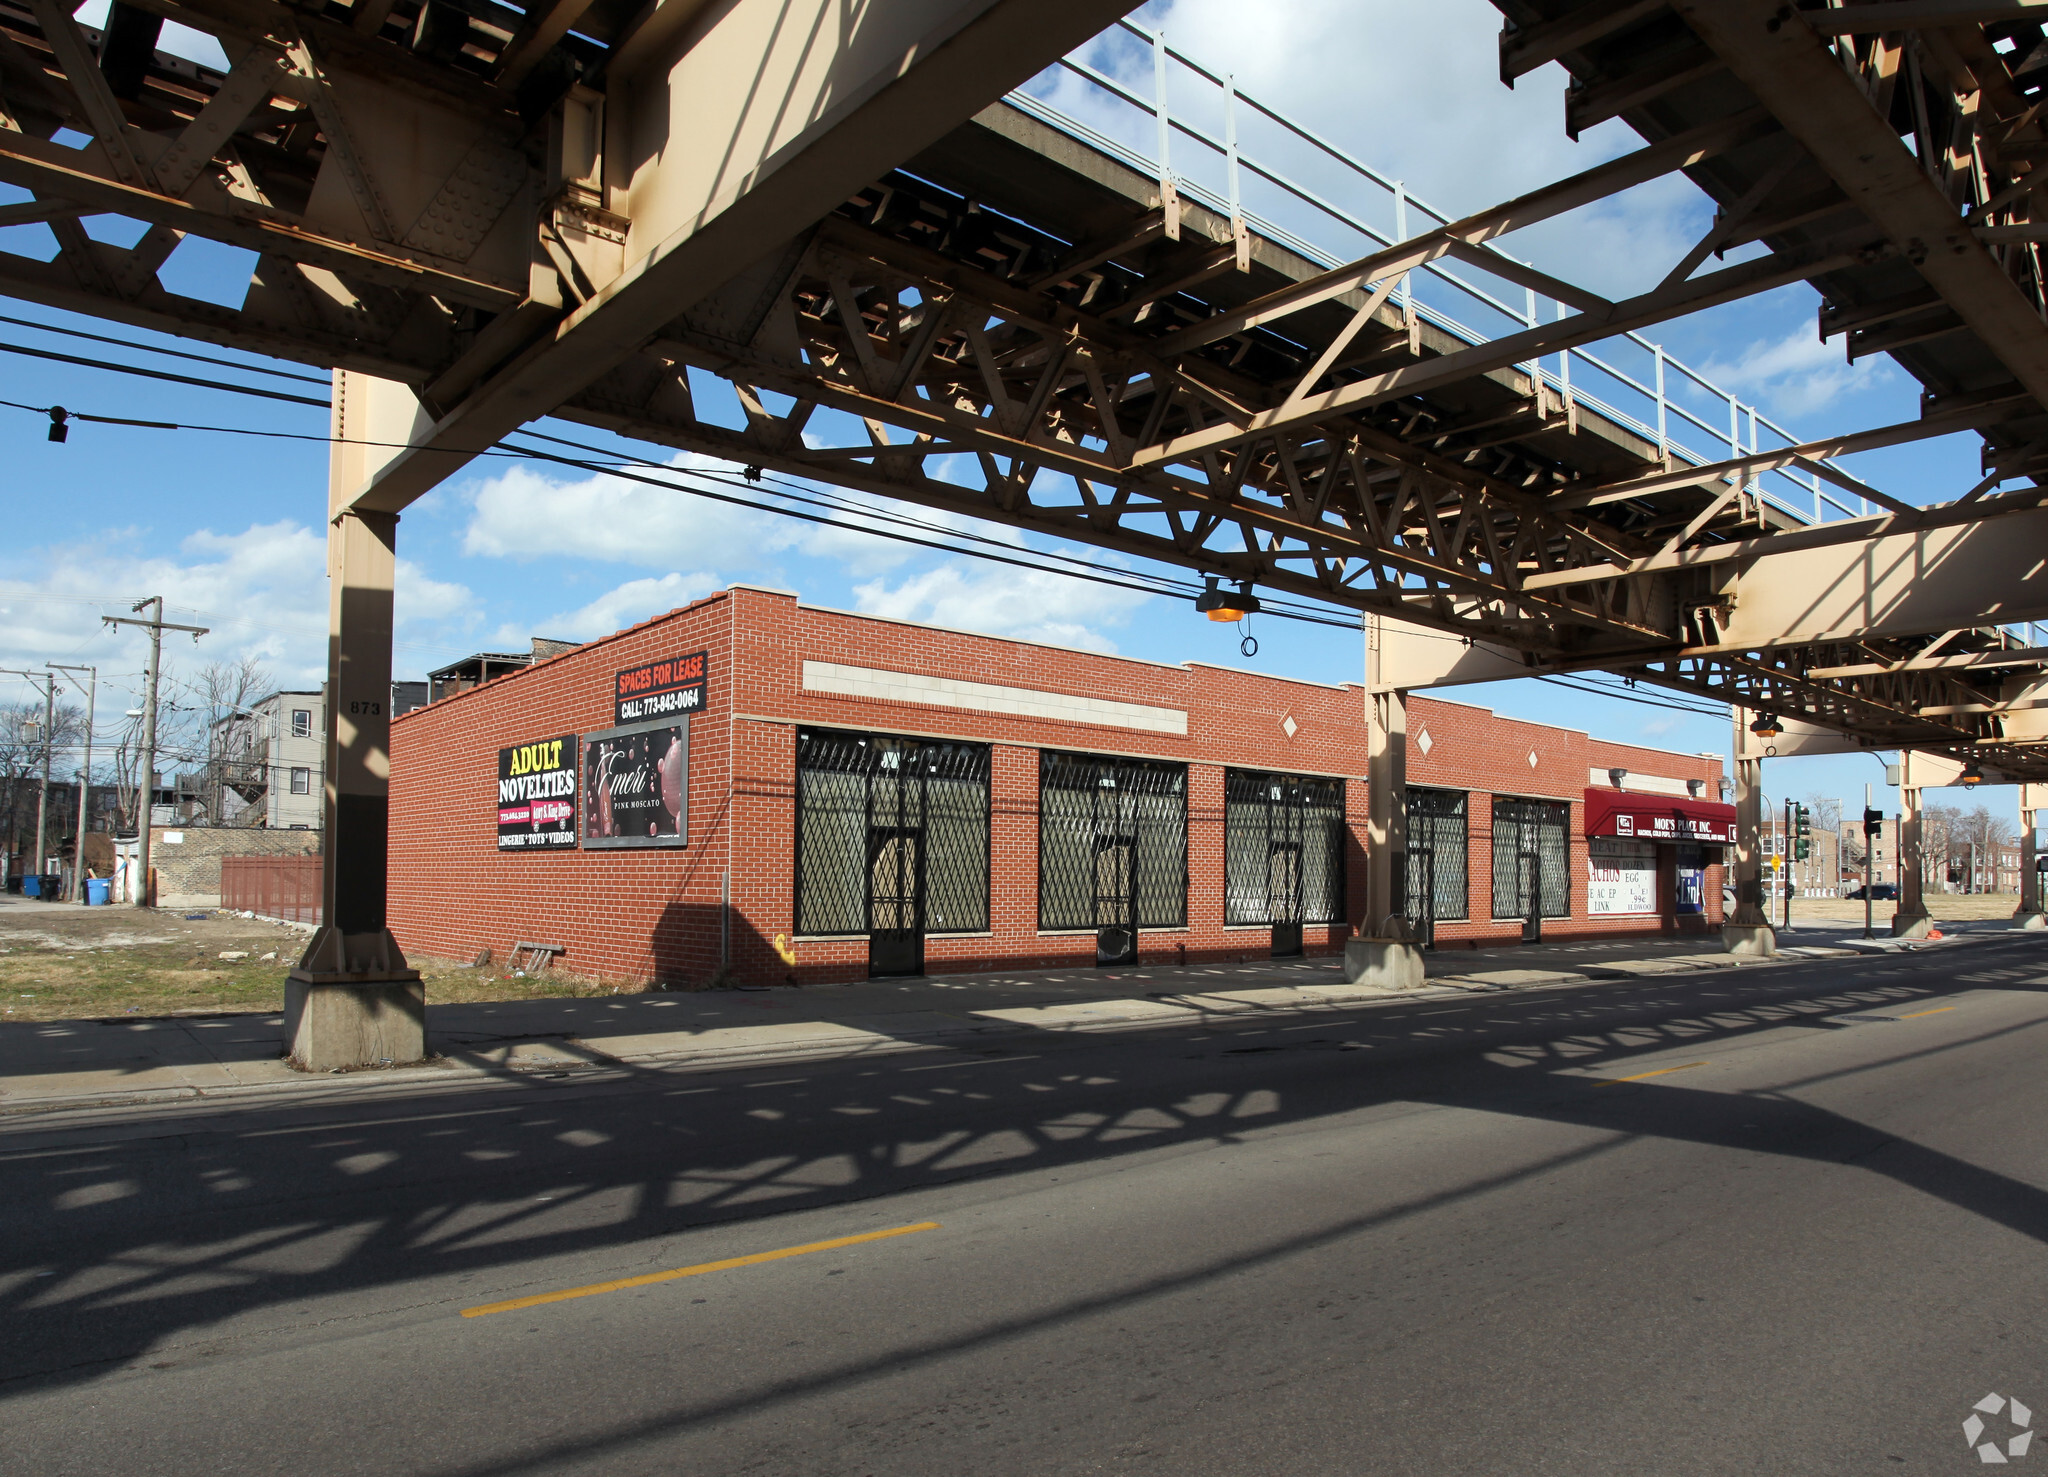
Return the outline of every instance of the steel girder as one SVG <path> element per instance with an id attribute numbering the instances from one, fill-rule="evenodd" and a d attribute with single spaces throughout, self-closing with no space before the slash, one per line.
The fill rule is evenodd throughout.
<path id="1" fill-rule="evenodd" d="M 1534 672 L 1604 666 L 1664 685 L 1807 716 L 1887 743 L 1996 741 L 2011 721 L 1981 669 L 1896 672 L 1934 634 L 1894 629 L 1862 642 L 1763 629 L 1725 640 L 1758 560 L 1885 536 L 1933 539 L 1939 518 L 1905 509 L 1888 526 L 1797 529 L 1756 497 L 1745 467 L 1672 469 L 1640 438 L 1528 374 L 1535 356 L 1801 279 L 1837 285 L 1835 327 L 1912 365 L 1974 338 L 1955 283 L 1925 280 L 1926 240 L 1901 234 L 1898 192 L 1862 190 L 1818 123 L 1777 94 L 1813 82 L 1787 61 L 1704 103 L 1686 89 L 1724 88 L 1754 39 L 1648 5 L 1503 5 L 1568 64 L 1655 33 L 1573 101 L 1577 123 L 1619 112 L 1651 140 L 1643 151 L 1326 273 L 1003 106 L 943 138 L 944 123 L 1123 6 L 930 2 L 896 9 L 888 35 L 837 34 L 823 52 L 785 55 L 744 4 L 714 12 L 673 0 L 634 26 L 622 6 L 226 1 L 119 3 L 105 33 L 87 33 L 49 0 L 0 3 L 0 177 L 34 194 L 0 223 L 48 222 L 58 247 L 50 261 L 0 257 L 0 290 L 42 303 L 404 383 L 419 399 L 415 452 L 364 470 L 350 507 L 393 510 L 530 416 L 553 411 L 637 436 L 1264 584 L 1513 648 Z M 1491 253 L 1493 238 L 1679 168 L 1728 202 L 1716 229 L 1652 292 L 1619 304 Z M 1399 275 L 1447 256 L 1572 304 L 1575 316 L 1491 343 L 1456 340 L 1400 308 Z M 1981 419 L 2011 470 L 2043 457 L 2025 352 L 2038 319 L 2003 334 L 1970 372 L 1929 375 L 1928 432 Z M 187 233 L 255 252 L 248 295 L 233 308 L 168 293 L 156 272 Z M 2005 287 L 1972 265 L 1974 292 L 2040 294 L 2016 194 L 1980 237 Z M 805 106 L 794 125 L 717 103 L 719 73 L 749 55 Z M 149 18 L 171 18 L 218 36 L 235 64 L 219 75 L 152 51 Z M 676 128 L 724 143 L 746 167 L 665 169 Z M 89 239 L 80 216 L 119 213 L 147 228 L 129 249 Z M 1969 513 L 1986 527 L 2036 511 L 2040 497 L 2006 493 Z M 692 376 L 731 384 L 742 413 L 699 407 Z M 1941 633 L 1958 653 L 2007 644 L 1975 623 Z M 1761 239 L 1769 256 L 1699 273 L 1712 253 Z M 1934 184 L 1954 192 L 1964 156 L 1950 146 Z M 1837 56 L 1866 113 L 1873 84 Z M 1937 310 L 1968 322 L 1922 334 Z M 934 137 L 906 172 L 886 165 Z"/>

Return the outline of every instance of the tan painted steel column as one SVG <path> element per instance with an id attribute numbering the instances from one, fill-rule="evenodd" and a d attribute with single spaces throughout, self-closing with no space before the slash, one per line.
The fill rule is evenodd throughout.
<path id="1" fill-rule="evenodd" d="M 2043 914 L 2040 878 L 2037 870 L 2038 854 L 2036 831 L 2040 818 L 2040 801 L 2048 798 L 2048 785 L 2022 785 L 2020 799 L 2020 894 L 2015 916 L 2018 926 L 2029 929 L 2048 928 L 2048 917 Z"/>
<path id="2" fill-rule="evenodd" d="M 1365 933 L 1370 938 L 1407 941 L 1417 936 L 1406 914 L 1407 898 L 1406 692 L 1389 691 L 1368 694 L 1368 904 Z"/>
<path id="3" fill-rule="evenodd" d="M 1406 691 L 1383 687 L 1386 632 L 1378 615 L 1365 618 L 1365 714 L 1368 732 L 1367 908 L 1360 936 L 1347 941 L 1343 966 L 1346 981 L 1390 989 L 1414 989 L 1424 984 L 1425 963 L 1416 932 L 1406 915 L 1407 897 Z"/>
<path id="4" fill-rule="evenodd" d="M 1923 828 L 1921 788 L 1915 773 L 1915 755 L 1909 750 L 1900 753 L 1899 813 L 1897 848 L 1898 900 L 1891 930 L 1894 936 L 1919 937 L 1931 930 L 1931 923 L 1924 904 L 1922 857 Z"/>
<path id="5" fill-rule="evenodd" d="M 1725 947 L 1732 953 L 1755 956 L 1775 955 L 1775 934 L 1764 908 L 1761 868 L 1762 787 L 1762 756 L 1756 752 L 1758 740 L 1748 727 L 1756 715 L 1750 710 L 1735 706 L 1731 710 L 1733 728 L 1732 767 L 1736 816 L 1736 837 L 1730 874 L 1736 894 L 1736 911 L 1724 920 L 1722 932 Z"/>
<path id="6" fill-rule="evenodd" d="M 380 432 L 371 411 L 378 402 L 393 406 L 415 403 L 404 387 L 339 370 L 334 375 L 329 538 L 330 622 L 326 717 L 322 925 L 287 982 L 285 1021 L 292 1062 L 310 1071 L 417 1061 L 425 1055 L 423 985 L 386 926 L 391 659 L 397 514 L 348 510 L 346 500 L 359 484 L 369 441 L 403 440 Z"/>

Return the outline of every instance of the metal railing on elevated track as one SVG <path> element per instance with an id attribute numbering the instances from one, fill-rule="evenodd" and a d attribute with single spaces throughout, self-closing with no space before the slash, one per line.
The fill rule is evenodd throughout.
<path id="1" fill-rule="evenodd" d="M 1078 56 L 1070 56 L 1009 96 L 1010 102 L 1032 116 L 1150 176 L 1322 267 L 1334 267 L 1454 220 L 1318 132 L 1237 88 L 1233 80 L 1169 44 L 1163 33 L 1126 19 L 1100 39 L 1133 38 L 1132 60 L 1151 63 L 1150 97 Z M 1706 464 L 1799 444 L 1802 439 L 1638 332 L 1609 340 L 1609 349 L 1635 352 L 1645 360 L 1640 377 L 1601 355 L 1570 349 L 1525 366 L 1563 400 L 1592 410 L 1654 443 L 1673 466 Z M 1545 308 L 1563 318 L 1568 309 L 1525 287 L 1518 308 L 1439 260 L 1422 266 L 1423 285 L 1405 284 L 1398 298 L 1425 321 L 1468 344 L 1499 337 L 1468 320 L 1477 312 L 1514 331 L 1537 325 Z M 1325 193 L 1245 148 L 1239 133 L 1240 114 L 1252 117 L 1342 172 L 1340 186 L 1362 185 L 1386 207 L 1382 225 L 1368 219 L 1366 207 L 1341 205 Z M 1787 467 L 1752 477 L 1749 490 L 1799 523 L 1872 515 L 1871 503 L 1810 473 Z M 1102 114 L 1095 122 L 1078 117 L 1056 101 L 1067 78 L 1080 80 L 1086 105 Z M 1215 115 L 1215 127 L 1190 118 L 1186 91 L 1173 84 L 1175 67 L 1196 84 L 1193 110 Z M 1719 425 L 1683 396 L 1687 385 L 1726 414 Z M 1175 135 L 1199 146 L 1194 167 L 1175 157 Z M 1326 241 L 1348 235 L 1352 249 L 1335 254 Z M 1260 198 L 1247 199 L 1246 180 Z"/>

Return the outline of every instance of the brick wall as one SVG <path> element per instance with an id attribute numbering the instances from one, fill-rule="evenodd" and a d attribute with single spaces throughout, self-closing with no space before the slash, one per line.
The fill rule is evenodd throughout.
<path id="1" fill-rule="evenodd" d="M 221 861 L 226 856 L 316 856 L 322 849 L 322 833 L 316 830 L 245 828 L 197 828 L 152 826 L 150 863 L 156 874 L 159 907 L 215 907 L 221 904 Z"/>
<path id="2" fill-rule="evenodd" d="M 1254 959 L 1270 952 L 1269 930 L 1223 925 L 1223 768 L 1233 766 L 1345 778 L 1347 923 L 1304 929 L 1310 954 L 1339 949 L 1365 911 L 1366 736 L 1358 684 L 1310 684 L 1202 664 L 1170 667 L 804 607 L 788 594 L 740 587 L 400 717 L 393 726 L 391 923 L 404 948 L 457 959 L 522 940 L 565 944 L 564 968 L 608 979 L 702 984 L 719 968 L 722 917 L 734 973 L 742 980 L 816 982 L 865 976 L 866 939 L 794 938 L 794 762 L 799 725 L 991 744 L 991 918 L 985 935 L 928 935 L 925 958 L 931 971 L 1093 964 L 1095 936 L 1038 929 L 1038 792 L 1041 749 L 1166 759 L 1189 764 L 1188 925 L 1140 932 L 1143 962 Z M 701 648 L 710 651 L 708 706 L 691 720 L 689 845 L 685 850 L 500 853 L 495 849 L 496 755 L 502 746 L 610 727 L 615 670 Z M 1588 765 L 1617 750 L 1572 732 L 1498 718 L 1483 709 L 1419 697 L 1410 702 L 1411 778 L 1472 790 L 1472 922 L 1443 929 L 1445 939 L 1519 937 L 1519 924 L 1491 921 L 1490 795 L 1542 795 L 1572 804 L 1574 913 L 1583 912 L 1585 855 L 1580 806 Z M 1185 711 L 1185 734 L 804 687 L 804 661 Z M 1627 748 L 1637 772 L 1710 779 L 1711 761 Z M 1594 926 L 1578 917 L 1546 931 L 1588 933 Z M 721 877 L 730 867 L 730 910 L 720 909 Z"/>

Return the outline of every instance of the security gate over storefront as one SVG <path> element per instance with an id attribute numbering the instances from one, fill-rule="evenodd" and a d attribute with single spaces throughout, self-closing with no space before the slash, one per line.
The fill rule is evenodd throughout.
<path id="1" fill-rule="evenodd" d="M 1098 965 L 1136 963 L 1139 929 L 1185 927 L 1187 890 L 1186 765 L 1046 751 L 1041 757 L 1040 838 L 1040 928 L 1047 930 L 1095 930 Z"/>
<path id="2" fill-rule="evenodd" d="M 1523 940 L 1530 943 L 1540 940 L 1542 918 L 1570 916 L 1570 884 L 1567 838 L 1569 806 L 1549 801 L 1496 796 L 1493 808 L 1493 912 L 1496 919 L 1517 918 L 1523 920 Z"/>
<path id="3" fill-rule="evenodd" d="M 1466 889 L 1466 861 L 1468 796 L 1465 792 L 1410 787 L 1407 797 L 1408 840 L 1404 914 L 1426 948 L 1435 946 L 1434 930 L 1439 921 L 1465 919 L 1469 911 Z"/>
<path id="4" fill-rule="evenodd" d="M 1270 924 L 1273 957 L 1293 957 L 1301 955 L 1303 924 L 1339 922 L 1343 913 L 1344 784 L 1341 780 L 1230 770 L 1225 774 L 1226 926 Z"/>
<path id="5" fill-rule="evenodd" d="M 816 730 L 802 730 L 798 739 L 796 931 L 799 936 L 867 936 L 872 976 L 922 974 L 926 935 L 986 931 L 989 917 L 989 751 L 988 747 Z"/>

